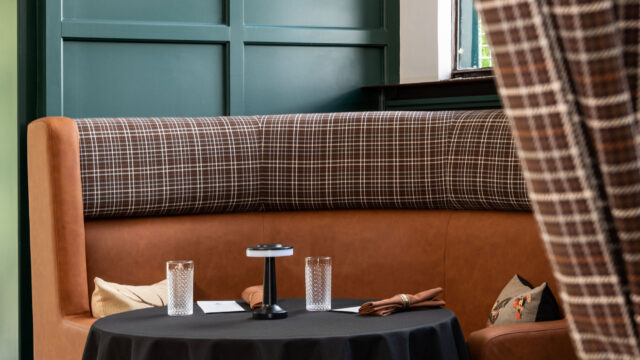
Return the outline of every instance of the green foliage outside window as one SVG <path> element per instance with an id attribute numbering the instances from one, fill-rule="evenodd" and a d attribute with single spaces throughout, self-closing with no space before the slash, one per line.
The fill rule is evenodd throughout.
<path id="1" fill-rule="evenodd" d="M 484 68 L 492 66 L 490 51 L 479 17 L 473 6 L 473 0 L 458 0 L 458 8 L 457 20 L 458 28 L 457 51 L 457 70 Z"/>
<path id="2" fill-rule="evenodd" d="M 483 32 L 482 23 L 478 20 L 478 33 L 480 34 L 479 45 L 480 50 L 479 52 L 479 68 L 489 67 L 493 66 L 492 65 L 491 56 L 489 46 L 486 37 L 484 30 Z"/>

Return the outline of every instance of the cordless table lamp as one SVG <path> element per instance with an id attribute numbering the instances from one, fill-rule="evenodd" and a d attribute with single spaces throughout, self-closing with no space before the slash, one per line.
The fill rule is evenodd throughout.
<path id="1" fill-rule="evenodd" d="M 253 318 L 261 320 L 282 319 L 287 317 L 287 312 L 277 305 L 277 291 L 276 282 L 275 259 L 277 257 L 289 256 L 293 255 L 293 247 L 280 244 L 261 244 L 256 246 L 246 248 L 246 257 L 264 257 L 263 297 L 262 306 L 253 312 Z"/>

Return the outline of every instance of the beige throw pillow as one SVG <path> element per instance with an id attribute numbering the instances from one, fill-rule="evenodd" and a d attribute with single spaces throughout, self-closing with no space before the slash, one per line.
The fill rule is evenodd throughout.
<path id="1" fill-rule="evenodd" d="M 167 286 L 166 279 L 152 285 L 140 286 L 123 285 L 105 281 L 100 278 L 94 277 L 95 289 L 92 295 L 91 304 L 92 314 L 94 318 L 101 318 L 109 315 L 132 310 L 158 306 L 164 306 L 167 302 Z"/>

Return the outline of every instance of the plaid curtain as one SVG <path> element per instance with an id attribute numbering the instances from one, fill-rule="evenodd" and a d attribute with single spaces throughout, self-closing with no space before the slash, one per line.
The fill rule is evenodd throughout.
<path id="1" fill-rule="evenodd" d="M 640 0 L 595 1 L 591 0 L 475 0 L 491 48 L 496 78 L 501 98 L 512 127 L 535 215 L 557 279 L 577 354 L 581 359 L 640 359 L 638 335 L 640 316 L 640 121 L 638 81 L 640 49 Z"/>

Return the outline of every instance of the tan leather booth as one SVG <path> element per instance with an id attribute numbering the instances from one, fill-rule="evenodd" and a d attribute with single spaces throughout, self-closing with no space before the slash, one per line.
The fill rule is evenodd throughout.
<path id="1" fill-rule="evenodd" d="M 245 257 L 245 247 L 261 243 L 284 243 L 294 246 L 294 255 L 278 261 L 278 290 L 281 297 L 304 297 L 304 257 L 315 255 L 331 256 L 333 260 L 333 297 L 379 298 L 442 286 L 447 307 L 456 313 L 468 342 L 472 359 L 570 359 L 574 357 L 565 321 L 484 328 L 491 307 L 501 289 L 516 272 L 535 284 L 548 281 L 557 297 L 558 293 L 533 216 L 526 209 L 528 201 L 524 192 L 523 208 L 507 210 L 474 207 L 465 208 L 462 200 L 478 196 L 495 199 L 498 191 L 509 199 L 516 191 L 509 185 L 495 186 L 506 177 L 492 175 L 482 163 L 460 161 L 456 167 L 455 159 L 502 156 L 516 162 L 512 143 L 502 155 L 492 150 L 475 156 L 467 150 L 439 158 L 438 168 L 429 168 L 418 175 L 433 174 L 448 178 L 447 200 L 432 206 L 416 205 L 415 198 L 405 206 L 401 204 L 402 194 L 394 193 L 395 205 L 361 205 L 371 199 L 361 194 L 358 205 L 348 205 L 336 197 L 331 198 L 336 207 L 292 205 L 283 200 L 274 205 L 272 189 L 279 188 L 279 199 L 286 198 L 274 180 L 264 181 L 278 171 L 261 164 L 257 168 L 255 198 L 243 203 L 247 211 L 232 209 L 220 212 L 183 210 L 136 216 L 88 216 L 90 195 L 97 197 L 88 177 L 99 169 L 86 160 L 89 152 L 94 160 L 101 142 L 82 130 L 91 120 L 81 123 L 64 117 L 39 119 L 30 124 L 28 131 L 28 153 L 35 358 L 40 359 L 80 359 L 91 323 L 90 301 L 94 277 L 125 284 L 150 284 L 165 278 L 165 261 L 173 259 L 192 259 L 195 263 L 195 300 L 238 298 L 242 289 L 261 282 L 262 262 Z M 448 112 L 441 115 L 430 113 L 370 113 L 342 114 L 330 120 L 330 126 L 341 127 L 339 119 L 379 119 L 367 123 L 373 136 L 397 127 L 399 122 L 412 120 L 416 127 L 443 126 L 447 136 L 462 136 L 464 127 L 483 134 L 478 121 L 486 118 L 509 135 L 504 116 L 496 112 Z M 300 121 L 295 117 L 255 117 L 259 162 L 269 164 L 265 124 Z M 301 178 L 281 183 L 300 187 L 306 181 L 300 174 L 305 171 L 325 171 L 329 168 L 304 167 L 311 170 L 290 170 L 287 176 Z M 468 181 L 487 187 L 486 193 L 461 183 L 455 171 L 469 171 Z M 469 141 L 450 139 L 439 145 L 444 150 L 469 146 Z M 326 117 L 312 118 L 295 126 L 318 128 L 316 121 L 328 121 Z M 512 175 L 507 180 L 523 192 L 521 175 Z M 394 142 L 377 142 L 396 148 L 404 139 L 394 132 Z M 391 166 L 374 171 L 416 173 L 409 167 L 401 171 Z M 432 140 L 424 137 L 426 158 L 433 154 Z M 297 146 L 317 137 L 295 137 Z M 296 201 L 302 198 L 302 190 L 294 188 Z M 375 170 L 357 170 L 361 177 Z M 105 139 L 110 142 L 120 135 L 114 133 Z M 471 143 L 482 140 L 469 133 Z M 501 142 L 490 146 L 500 149 L 506 145 Z M 235 120 L 220 117 L 215 123 Z M 394 184 L 401 184 L 406 177 L 398 177 Z M 287 145 L 282 148 L 292 152 L 299 151 Z M 429 162 L 420 157 L 417 162 L 424 164 Z M 128 128 L 117 125 L 125 134 Z M 326 142 L 312 149 L 322 149 Z M 520 173 L 517 166 L 510 173 Z M 102 178 L 102 185 L 112 184 Z M 263 211 L 277 207 L 279 211 Z"/>

